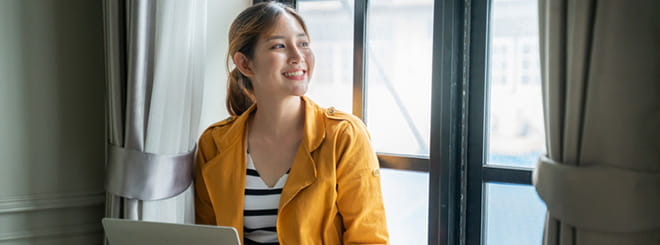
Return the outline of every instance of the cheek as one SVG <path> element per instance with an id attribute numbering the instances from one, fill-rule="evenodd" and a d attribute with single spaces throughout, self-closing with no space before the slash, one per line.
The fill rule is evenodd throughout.
<path id="1" fill-rule="evenodd" d="M 315 57 L 313 53 L 311 51 L 307 53 L 305 59 L 307 62 L 308 70 L 310 74 L 312 74 L 314 70 L 315 62 Z"/>
<path id="2" fill-rule="evenodd" d="M 270 76 L 270 74 L 274 71 L 279 71 L 281 67 L 281 63 L 285 61 L 282 56 L 281 54 L 268 54 L 261 56 L 257 63 L 256 64 L 257 69 L 262 72 L 262 74 Z"/>

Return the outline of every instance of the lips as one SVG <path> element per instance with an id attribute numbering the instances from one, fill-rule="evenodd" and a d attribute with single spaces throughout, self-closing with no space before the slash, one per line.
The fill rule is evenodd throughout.
<path id="1" fill-rule="evenodd" d="M 303 69 L 294 69 L 282 73 L 282 75 L 289 79 L 294 80 L 302 80 L 304 79 L 307 72 Z"/>

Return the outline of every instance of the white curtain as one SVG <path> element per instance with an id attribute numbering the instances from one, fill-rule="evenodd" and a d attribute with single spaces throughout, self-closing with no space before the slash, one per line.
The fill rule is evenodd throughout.
<path id="1" fill-rule="evenodd" d="M 165 154 L 175 154 L 188 151 L 193 148 L 197 138 L 202 102 L 202 91 L 204 79 L 204 65 L 206 50 L 206 0 L 199 1 L 159 0 L 159 7 L 156 18 L 155 65 L 150 111 L 146 135 L 145 148 L 146 152 Z M 192 184 L 187 190 L 175 197 L 168 199 L 156 201 L 143 201 L 141 208 L 143 220 L 152 220 L 177 222 L 194 223 Z"/>
<path id="2" fill-rule="evenodd" d="M 192 155 L 198 135 L 202 102 L 206 51 L 207 0 L 133 0 L 126 1 L 106 0 L 104 4 L 108 95 L 108 171 L 107 182 L 108 196 L 106 212 L 108 217 L 181 223 L 193 223 L 194 215 L 191 179 Z"/>

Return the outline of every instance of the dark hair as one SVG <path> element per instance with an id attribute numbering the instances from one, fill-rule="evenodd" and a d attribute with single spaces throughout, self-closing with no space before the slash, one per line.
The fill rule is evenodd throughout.
<path id="1" fill-rule="evenodd" d="M 248 59 L 254 58 L 254 48 L 260 36 L 269 31 L 280 15 L 286 13 L 297 19 L 307 36 L 309 36 L 305 23 L 301 17 L 294 9 L 283 4 L 275 2 L 263 2 L 252 6 L 246 9 L 238 15 L 231 25 L 228 36 L 229 40 L 228 50 L 226 62 L 228 75 L 226 102 L 226 106 L 230 115 L 235 116 L 240 115 L 252 105 L 255 101 L 252 83 L 249 78 L 243 75 L 237 68 L 229 69 L 234 56 L 237 52 L 243 53 Z"/>

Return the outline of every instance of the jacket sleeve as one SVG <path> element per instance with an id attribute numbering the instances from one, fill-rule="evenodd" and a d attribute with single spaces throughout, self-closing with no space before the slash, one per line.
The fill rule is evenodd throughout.
<path id="1" fill-rule="evenodd" d="M 344 244 L 388 244 L 389 236 L 387 230 L 386 220 L 381 191 L 379 166 L 376 155 L 371 145 L 368 133 L 363 123 L 358 120 L 350 120 L 346 125 L 343 132 L 338 136 L 337 183 L 337 201 L 338 209 L 342 217 L 344 227 L 343 240 Z"/>
<path id="2" fill-rule="evenodd" d="M 212 136 L 209 129 L 200 137 L 197 149 L 197 152 L 195 158 L 195 174 L 194 178 L 195 198 L 195 223 L 199 224 L 216 225 L 215 215 L 210 198 L 209 194 L 207 190 L 204 178 L 202 174 L 202 168 L 215 151 L 215 146 L 212 140 Z"/>

